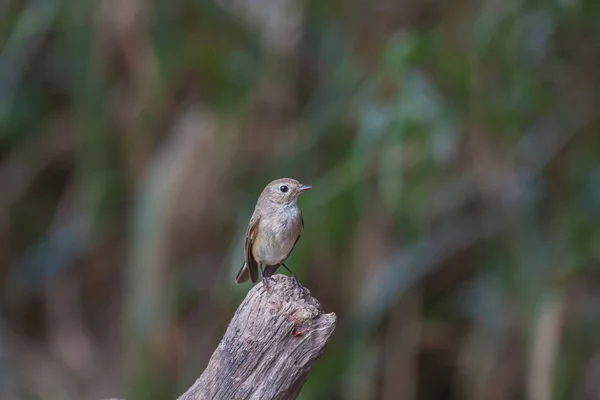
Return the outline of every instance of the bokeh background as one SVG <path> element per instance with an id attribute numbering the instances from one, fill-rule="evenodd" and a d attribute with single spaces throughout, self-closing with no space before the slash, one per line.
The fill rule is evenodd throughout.
<path id="1" fill-rule="evenodd" d="M 271 179 L 287 176 L 315 187 L 300 199 L 306 229 L 288 264 L 326 309 L 339 317 L 337 331 L 301 393 L 301 399 L 530 399 L 600 399 L 600 3 L 596 0 L 483 0 L 479 1 L 355 0 L 102 0 L 5 0 L 0 5 L 0 399 L 98 400 L 110 397 L 154 400 L 171 399 L 181 394 L 202 371 L 249 286 L 233 284 L 243 256 L 242 238 L 258 194 Z"/>

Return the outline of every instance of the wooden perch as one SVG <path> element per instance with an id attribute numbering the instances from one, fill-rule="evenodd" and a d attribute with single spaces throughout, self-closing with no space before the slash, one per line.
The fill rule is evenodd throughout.
<path id="1" fill-rule="evenodd" d="M 335 328 L 336 317 L 334 313 L 324 314 L 318 301 L 310 295 L 308 289 L 303 292 L 295 286 L 291 278 L 283 275 L 275 275 L 268 282 L 268 291 L 261 282 L 252 288 L 232 319 L 223 338 L 211 358 L 204 372 L 178 400 L 190 400 L 219 399 L 228 400 L 255 399 L 260 400 L 295 399 L 303 386 L 309 373 L 317 358 L 321 355 Z"/>

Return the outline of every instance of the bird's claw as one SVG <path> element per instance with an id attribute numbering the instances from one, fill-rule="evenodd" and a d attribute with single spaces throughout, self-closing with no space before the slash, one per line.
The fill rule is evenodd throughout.
<path id="1" fill-rule="evenodd" d="M 292 274 L 292 279 L 296 287 L 296 289 L 300 291 L 300 294 L 304 293 L 304 287 L 299 281 L 294 274 L 293 276 Z"/>
<path id="2" fill-rule="evenodd" d="M 262 279 L 263 286 L 264 286 L 267 291 L 269 291 L 269 286 L 268 281 L 273 279 L 273 277 L 271 276 L 267 277 L 263 276 Z"/>

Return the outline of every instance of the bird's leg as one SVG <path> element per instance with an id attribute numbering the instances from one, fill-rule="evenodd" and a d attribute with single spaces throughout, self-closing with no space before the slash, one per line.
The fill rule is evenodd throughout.
<path id="1" fill-rule="evenodd" d="M 264 272 L 265 268 L 266 270 L 266 265 L 261 265 L 260 267 L 262 279 L 263 285 L 268 292 L 269 289 L 268 280 L 272 278 L 273 277 L 265 277 Z"/>
<path id="2" fill-rule="evenodd" d="M 304 289 L 303 285 L 299 282 L 294 273 L 283 263 L 281 263 L 281 267 L 282 265 L 291 275 L 293 282 L 294 280 L 295 285 L 299 287 L 301 290 L 305 290 Z"/>

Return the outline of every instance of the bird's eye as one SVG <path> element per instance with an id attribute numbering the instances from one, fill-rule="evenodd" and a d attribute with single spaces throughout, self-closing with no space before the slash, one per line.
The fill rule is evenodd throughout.
<path id="1" fill-rule="evenodd" d="M 285 185 L 281 185 L 279 188 L 280 191 L 283 192 L 283 193 L 288 192 L 289 189 L 288 186 Z"/>

